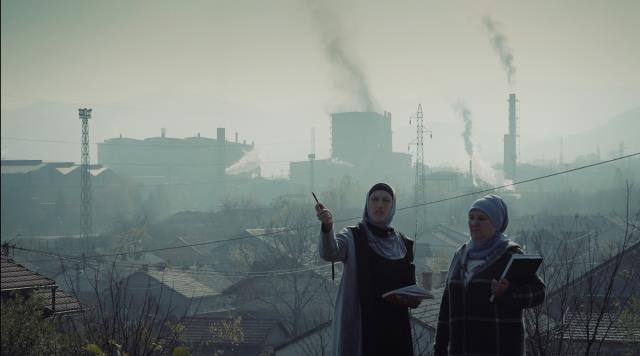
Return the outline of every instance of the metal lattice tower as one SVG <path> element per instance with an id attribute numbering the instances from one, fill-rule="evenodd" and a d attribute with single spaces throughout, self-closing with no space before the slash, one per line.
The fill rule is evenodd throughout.
<path id="1" fill-rule="evenodd" d="M 81 225 L 81 236 L 87 240 L 92 234 L 92 213 L 91 190 L 90 160 L 89 153 L 89 125 L 88 121 L 91 117 L 92 109 L 84 108 L 79 109 L 79 118 L 82 122 L 81 141 Z"/>
<path id="2" fill-rule="evenodd" d="M 415 238 L 422 232 L 422 227 L 426 225 L 426 209 L 424 205 L 419 205 L 425 203 L 427 198 L 426 189 L 426 180 L 424 160 L 424 134 L 428 132 L 431 136 L 431 131 L 424 128 L 423 115 L 421 104 L 419 104 L 416 114 L 411 118 L 416 120 L 416 131 L 417 135 L 415 140 L 410 143 L 416 146 L 415 178 L 414 193 L 414 203 L 416 206 L 415 213 L 416 225 Z"/>

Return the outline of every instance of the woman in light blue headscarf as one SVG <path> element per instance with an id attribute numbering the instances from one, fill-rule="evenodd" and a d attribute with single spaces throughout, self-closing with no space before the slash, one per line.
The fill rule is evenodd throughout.
<path id="1" fill-rule="evenodd" d="M 362 221 L 356 226 L 346 228 L 337 234 L 333 233 L 333 219 L 330 211 L 319 202 L 315 207 L 321 226 L 319 250 L 321 258 L 333 262 L 344 262 L 343 273 L 336 301 L 333 324 L 333 356 L 413 355 L 412 340 L 408 309 L 419 305 L 419 300 L 409 299 L 397 299 L 392 302 L 382 298 L 382 294 L 398 288 L 415 284 L 415 267 L 413 263 L 413 242 L 397 231 L 391 226 L 396 207 L 395 194 L 392 188 L 384 183 L 377 183 L 368 191 Z"/>
<path id="2" fill-rule="evenodd" d="M 450 265 L 441 304 L 434 350 L 435 355 L 460 354 L 477 354 L 524 355 L 524 330 L 522 320 L 522 310 L 541 304 L 545 296 L 545 285 L 537 275 L 532 276 L 530 280 L 517 284 L 504 279 L 498 280 L 512 255 L 524 253 L 520 246 L 506 238 L 505 233 L 509 220 L 507 207 L 503 199 L 496 195 L 487 195 L 475 201 L 468 210 L 468 221 L 470 240 L 457 250 Z"/>

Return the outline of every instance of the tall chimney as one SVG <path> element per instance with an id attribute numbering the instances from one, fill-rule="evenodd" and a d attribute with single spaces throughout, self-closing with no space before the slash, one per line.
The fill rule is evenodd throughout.
<path id="1" fill-rule="evenodd" d="M 503 165 L 504 175 L 506 179 L 512 180 L 516 180 L 516 169 L 517 151 L 516 141 L 517 137 L 516 126 L 516 95 L 512 93 L 513 94 L 509 94 L 509 110 L 508 121 L 509 129 L 508 134 L 504 135 L 504 158 Z"/>
<path id="2" fill-rule="evenodd" d="M 469 159 L 469 181 L 471 186 L 473 186 L 473 170 L 472 159 Z"/>

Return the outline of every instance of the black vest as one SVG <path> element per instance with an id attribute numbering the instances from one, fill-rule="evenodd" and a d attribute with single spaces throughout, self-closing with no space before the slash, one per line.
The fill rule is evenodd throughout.
<path id="1" fill-rule="evenodd" d="M 353 234 L 355 248 L 357 276 L 361 315 L 362 345 L 363 355 L 413 355 L 413 349 L 408 308 L 399 306 L 388 302 L 382 299 L 381 295 L 391 290 L 416 283 L 415 274 L 415 267 L 413 263 L 413 241 L 400 234 L 407 250 L 405 257 L 398 260 L 390 260 L 379 255 L 369 247 L 367 234 L 365 229 L 361 224 L 355 227 L 350 227 Z"/>

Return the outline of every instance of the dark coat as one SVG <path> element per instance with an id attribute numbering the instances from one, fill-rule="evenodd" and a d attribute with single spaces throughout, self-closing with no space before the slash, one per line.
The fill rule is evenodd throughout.
<path id="1" fill-rule="evenodd" d="M 496 251 L 487 257 L 487 261 L 471 278 L 467 286 L 464 285 L 464 262 L 466 258 L 467 244 L 456 250 L 450 266 L 440 308 L 434 351 L 435 355 L 524 355 L 524 340 L 523 309 L 541 304 L 545 296 L 545 285 L 537 275 L 527 282 L 519 285 L 511 284 L 503 296 L 490 302 L 492 278 L 498 280 L 512 254 L 523 254 L 521 247 L 511 241 L 505 247 Z"/>

